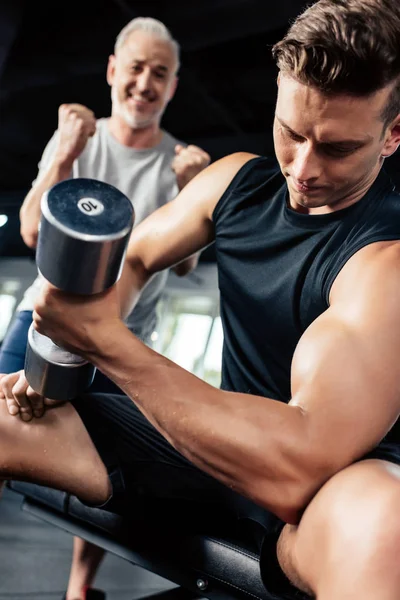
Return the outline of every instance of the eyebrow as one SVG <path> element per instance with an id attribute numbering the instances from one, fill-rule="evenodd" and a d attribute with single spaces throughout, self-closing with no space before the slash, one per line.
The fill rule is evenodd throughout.
<path id="1" fill-rule="evenodd" d="M 371 135 L 367 135 L 365 138 L 338 140 L 327 142 L 320 142 L 320 144 L 332 146 L 353 146 L 362 145 L 367 143 L 373 139 Z M 276 118 L 282 126 L 292 133 L 300 137 L 303 137 L 292 129 L 292 128 L 279 117 L 276 114 Z"/>
<path id="2" fill-rule="evenodd" d="M 162 64 L 159 64 L 154 66 L 154 68 L 158 69 L 164 72 L 168 72 L 168 67 Z M 131 64 L 142 66 L 146 61 L 138 59 L 133 59 L 131 62 Z"/>

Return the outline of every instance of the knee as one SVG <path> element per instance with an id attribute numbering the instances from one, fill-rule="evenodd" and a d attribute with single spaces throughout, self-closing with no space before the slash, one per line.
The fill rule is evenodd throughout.
<path id="1" fill-rule="evenodd" d="M 368 554 L 373 553 L 376 558 L 382 553 L 384 557 L 389 553 L 393 556 L 400 556 L 400 520 L 398 516 L 398 507 L 400 503 L 400 466 L 379 460 L 370 460 L 357 463 L 345 469 L 330 479 L 321 489 L 306 510 L 317 514 L 328 547 L 339 547 L 346 550 L 346 555 L 351 556 L 351 551 Z"/>

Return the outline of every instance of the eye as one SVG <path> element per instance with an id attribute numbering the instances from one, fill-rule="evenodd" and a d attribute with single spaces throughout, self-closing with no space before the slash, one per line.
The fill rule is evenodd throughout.
<path id="1" fill-rule="evenodd" d="M 323 148 L 323 149 L 325 153 L 334 156 L 338 156 L 343 157 L 349 155 L 354 152 L 358 149 L 357 147 L 353 148 L 343 148 L 337 147 L 327 146 Z"/>
<path id="2" fill-rule="evenodd" d="M 301 136 L 290 130 L 282 127 L 281 129 L 284 134 L 288 137 L 294 141 L 299 142 L 303 141 L 303 139 Z"/>
<path id="3" fill-rule="evenodd" d="M 290 138 L 296 141 L 302 141 L 303 139 L 302 137 L 298 135 L 293 132 L 289 132 L 289 134 Z"/>

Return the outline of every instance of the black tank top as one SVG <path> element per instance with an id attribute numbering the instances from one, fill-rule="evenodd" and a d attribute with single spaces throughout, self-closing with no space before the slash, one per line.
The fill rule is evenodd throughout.
<path id="1" fill-rule="evenodd" d="M 328 308 L 330 288 L 340 270 L 349 258 L 362 247 L 377 241 L 400 239 L 400 199 L 387 175 L 382 171 L 365 196 L 352 206 L 333 213 L 321 215 L 306 215 L 295 212 L 288 206 L 285 180 L 275 162 L 258 156 L 246 163 L 238 172 L 216 206 L 213 215 L 216 240 L 216 259 L 218 264 L 221 311 L 224 333 L 221 387 L 226 390 L 260 395 L 286 402 L 290 401 L 290 372 L 293 353 L 300 338 L 309 325 Z M 250 503 L 243 500 L 242 516 L 259 522 L 271 533 L 265 537 L 261 558 L 261 572 L 270 591 L 275 591 L 281 598 L 288 584 L 276 562 L 276 542 L 283 525 L 279 520 Z M 379 445 L 363 458 L 380 458 L 400 464 L 400 418 Z M 290 587 L 290 594 L 292 598 L 294 588 Z"/>
<path id="2" fill-rule="evenodd" d="M 376 241 L 400 239 L 400 199 L 387 175 L 382 171 L 365 196 L 352 206 L 332 213 L 320 215 L 306 215 L 295 212 L 288 206 L 286 183 L 276 163 L 258 156 L 246 163 L 238 172 L 216 206 L 213 215 L 216 239 L 216 258 L 218 266 L 221 309 L 224 337 L 221 388 L 228 390 L 265 396 L 286 402 L 290 401 L 290 369 L 295 348 L 303 333 L 311 323 L 328 308 L 330 288 L 340 270 L 349 258 L 362 247 Z"/>

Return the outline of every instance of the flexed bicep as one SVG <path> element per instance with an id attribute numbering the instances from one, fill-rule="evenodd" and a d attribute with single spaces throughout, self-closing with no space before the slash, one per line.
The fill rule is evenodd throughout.
<path id="1" fill-rule="evenodd" d="M 340 277 L 330 308 L 309 327 L 297 346 L 292 365 L 292 404 L 300 406 L 306 415 L 308 442 L 323 467 L 335 471 L 355 461 L 374 448 L 385 436 L 400 416 L 400 381 L 397 365 L 400 348 L 400 317 L 398 306 L 400 299 L 400 276 L 397 260 L 398 248 L 380 252 L 380 248 L 372 246 L 358 255 Z M 352 271 L 354 267 L 361 273 L 355 286 Z"/>

